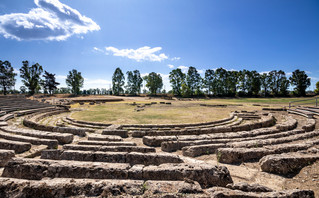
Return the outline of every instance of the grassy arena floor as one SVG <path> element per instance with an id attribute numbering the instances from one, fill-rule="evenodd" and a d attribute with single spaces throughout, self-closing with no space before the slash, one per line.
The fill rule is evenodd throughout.
<path id="1" fill-rule="evenodd" d="M 157 104 L 145 107 L 143 111 L 135 111 L 136 106 L 128 105 L 134 101 L 138 104 L 143 104 L 153 102 L 160 102 L 160 99 L 154 99 L 150 100 L 138 98 L 138 100 L 133 100 L 128 101 L 91 105 L 86 104 L 82 106 L 78 104 L 72 105 L 72 108 L 80 108 L 84 111 L 73 112 L 72 117 L 78 120 L 82 120 L 107 123 L 116 124 L 165 124 L 188 123 L 193 123 L 217 120 L 228 117 L 230 112 L 237 110 L 261 110 L 262 107 L 267 106 L 275 106 L 279 107 L 283 106 L 287 106 L 290 101 L 300 100 L 302 98 L 252 98 L 230 99 L 202 99 L 195 101 L 172 101 L 172 105 L 161 104 Z M 224 108 L 222 107 L 205 107 L 198 104 L 221 104 L 234 105 L 239 104 L 244 106 L 228 106 Z M 253 106 L 257 104 L 262 106 Z"/>

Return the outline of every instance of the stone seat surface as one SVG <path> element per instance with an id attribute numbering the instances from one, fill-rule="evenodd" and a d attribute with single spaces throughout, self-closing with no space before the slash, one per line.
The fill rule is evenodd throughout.
<path id="1" fill-rule="evenodd" d="M 300 198 L 314 198 L 315 196 L 313 191 L 309 190 L 301 190 L 297 189 L 293 190 L 289 190 L 273 192 L 263 192 L 259 193 L 255 192 L 246 192 L 238 190 L 233 190 L 228 188 L 218 187 L 214 187 L 209 189 L 206 191 L 210 192 L 210 197 L 217 198 L 295 198 L 293 197 Z"/>
<path id="2" fill-rule="evenodd" d="M 262 170 L 263 171 L 271 173 L 287 175 L 287 174 L 296 173 L 302 169 L 304 167 L 309 165 L 318 160 L 319 160 L 319 152 L 315 153 L 306 153 L 296 152 L 292 152 L 290 153 L 276 154 L 272 155 L 268 155 L 260 159 L 259 163 Z"/>
<path id="3" fill-rule="evenodd" d="M 74 150 L 93 151 L 104 151 L 104 152 L 108 151 L 113 152 L 138 152 L 143 153 L 154 152 L 156 151 L 155 148 L 146 147 L 136 146 L 110 146 L 92 145 L 81 145 L 67 144 L 69 145 L 64 145 L 63 148 L 65 150 Z"/>
<path id="4" fill-rule="evenodd" d="M 144 180 L 159 180 L 182 181 L 189 179 L 198 182 L 202 187 L 206 188 L 214 186 L 225 186 L 230 183 L 232 183 L 232 179 L 227 168 L 222 166 L 217 166 L 205 164 L 186 164 L 182 163 L 178 164 L 162 164 L 158 166 L 150 165 L 151 166 L 138 165 L 130 166 L 129 164 L 93 162 L 86 162 L 74 161 L 58 160 L 20 159 L 15 158 L 8 162 L 3 171 L 2 177 L 7 177 L 21 179 L 40 180 L 46 177 L 53 178 L 78 178 L 101 179 L 121 179 Z"/>
<path id="5" fill-rule="evenodd" d="M 194 196 L 203 194 L 203 190 L 197 182 L 189 183 L 182 181 L 162 181 L 150 180 L 146 181 L 142 180 L 117 180 L 105 179 L 101 180 L 91 179 L 75 179 L 63 178 L 45 179 L 38 181 L 33 180 L 33 181 L 21 179 L 7 178 L 0 178 L 0 193 L 4 198 L 17 197 L 36 197 L 40 198 L 71 197 L 113 197 L 129 197 L 133 196 L 152 197 L 159 195 L 165 195 L 172 196 L 186 193 Z"/>
<path id="6" fill-rule="evenodd" d="M 11 133 L 7 133 L 2 131 L 0 131 L 0 138 L 6 139 L 9 140 L 23 142 L 28 142 L 35 145 L 47 145 L 49 149 L 50 148 L 56 148 L 58 146 L 58 142 L 57 140 L 47 139 L 38 138 L 25 136 L 12 134 Z"/>
<path id="7" fill-rule="evenodd" d="M 2 127 L 0 130 L 2 130 L 6 132 L 17 134 L 19 135 L 32 137 L 48 139 L 57 139 L 60 144 L 64 144 L 71 143 L 73 140 L 73 134 L 69 134 L 65 133 L 66 134 L 61 133 L 51 132 L 35 130 L 26 129 L 14 127 L 10 126 L 11 127 Z"/>
<path id="8" fill-rule="evenodd" d="M 123 141 L 122 137 L 121 136 L 113 135 L 104 135 L 94 134 L 90 134 L 92 135 L 88 135 L 88 140 L 104 141 Z"/>
<path id="9" fill-rule="evenodd" d="M 13 150 L 17 153 L 22 153 L 31 149 L 31 145 L 30 143 L 15 141 L 0 139 L 0 149 L 4 149 Z"/>
<path id="10" fill-rule="evenodd" d="M 136 143 L 132 142 L 127 142 L 119 141 L 121 142 L 105 141 L 98 141 L 82 140 L 84 141 L 79 141 L 78 144 L 81 145 L 96 145 L 113 146 L 136 146 Z"/>
<path id="11" fill-rule="evenodd" d="M 41 154 L 41 159 L 65 160 L 86 161 L 98 162 L 121 163 L 128 163 L 132 165 L 136 164 L 151 165 L 158 165 L 166 163 L 182 163 L 183 161 L 178 155 L 154 153 L 145 153 L 129 152 L 131 153 L 125 152 L 112 152 L 90 151 L 85 151 L 63 150 L 44 150 Z"/>

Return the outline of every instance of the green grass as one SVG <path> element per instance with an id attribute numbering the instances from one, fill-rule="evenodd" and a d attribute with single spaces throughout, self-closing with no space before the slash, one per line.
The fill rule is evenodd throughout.
<path id="1" fill-rule="evenodd" d="M 158 104 L 145 107 L 143 111 L 138 112 L 134 110 L 136 106 L 129 105 L 134 101 L 129 102 L 125 101 L 119 102 L 100 104 L 102 105 L 87 105 L 81 106 L 77 104 L 72 106 L 72 108 L 84 108 L 84 111 L 73 112 L 72 117 L 79 120 L 108 123 L 113 124 L 166 124 L 189 123 L 207 122 L 210 121 L 217 120 L 228 117 L 230 112 L 237 110 L 260 110 L 264 106 L 275 106 L 277 107 L 288 106 L 290 101 L 296 101 L 306 99 L 312 99 L 310 98 L 236 98 L 234 99 L 202 99 L 198 101 L 172 101 L 172 105 Z M 208 104 L 240 104 L 243 106 L 228 106 L 224 108 L 202 106 L 198 105 L 203 103 Z M 159 102 L 163 100 L 154 100 L 136 101 L 137 104 L 149 103 L 154 101 Z M 253 104 L 258 104 L 261 106 L 253 106 Z"/>

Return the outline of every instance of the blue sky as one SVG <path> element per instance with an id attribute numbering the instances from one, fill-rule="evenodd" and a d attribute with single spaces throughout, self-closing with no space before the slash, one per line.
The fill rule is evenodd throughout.
<path id="1" fill-rule="evenodd" d="M 188 66 L 194 66 L 202 73 L 207 69 L 212 69 L 220 67 L 237 70 L 246 69 L 262 72 L 281 69 L 288 73 L 298 69 L 305 70 L 312 79 L 311 90 L 319 78 L 319 0 L 313 0 L 137 0 L 23 0 L 0 0 L 0 61 L 9 60 L 17 70 L 21 67 L 23 60 L 28 60 L 32 63 L 39 63 L 48 71 L 56 74 L 61 86 L 65 86 L 65 77 L 70 69 L 76 69 L 81 72 L 85 78 L 84 88 L 109 88 L 112 75 L 116 67 L 120 67 L 124 72 L 137 69 L 143 74 L 154 72 L 161 73 L 165 83 L 165 89 L 169 89 L 168 75 L 171 70 L 179 67 L 186 71 Z M 18 78 L 16 89 L 23 85 Z"/>

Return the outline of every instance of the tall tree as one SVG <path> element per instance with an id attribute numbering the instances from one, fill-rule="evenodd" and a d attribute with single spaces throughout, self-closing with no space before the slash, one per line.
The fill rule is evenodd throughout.
<path id="1" fill-rule="evenodd" d="M 283 96 L 287 95 L 287 90 L 289 85 L 289 81 L 288 81 L 284 71 L 280 70 L 279 71 L 275 70 L 274 70 L 270 72 L 269 71 L 270 79 L 270 87 L 273 95 L 276 96 L 283 95 Z"/>
<path id="2" fill-rule="evenodd" d="M 146 82 L 146 87 L 150 90 L 151 94 L 161 93 L 160 92 L 163 86 L 163 83 L 161 75 L 154 72 L 151 72 L 150 74 L 144 77 L 144 79 Z"/>
<path id="3" fill-rule="evenodd" d="M 112 86 L 113 94 L 115 95 L 119 95 L 124 92 L 123 87 L 125 82 L 125 78 L 123 73 L 121 69 L 120 68 L 116 68 L 116 69 L 113 74 L 112 79 Z"/>
<path id="4" fill-rule="evenodd" d="M 43 71 L 43 70 L 42 66 L 37 63 L 31 66 L 29 66 L 29 62 L 27 61 L 22 61 L 23 65 L 20 69 L 20 76 L 22 79 L 22 81 L 29 91 L 29 94 L 32 95 L 36 93 L 36 91 L 40 89 L 40 82 L 41 78 L 40 77 Z"/>
<path id="5" fill-rule="evenodd" d="M 173 94 L 180 96 L 182 95 L 182 85 L 185 81 L 185 76 L 187 76 L 183 73 L 181 69 L 178 68 L 173 70 L 169 73 L 169 77 L 173 92 Z"/>
<path id="6" fill-rule="evenodd" d="M 260 77 L 261 87 L 263 88 L 264 96 L 265 98 L 269 93 L 268 89 L 269 87 L 271 82 L 271 78 L 269 74 L 268 73 L 264 73 L 260 75 Z"/>
<path id="7" fill-rule="evenodd" d="M 200 94 L 200 89 L 202 85 L 202 79 L 200 75 L 197 71 L 196 68 L 191 66 L 192 67 L 189 67 L 186 78 L 186 84 L 187 86 L 190 90 L 191 95 L 198 95 Z"/>
<path id="8" fill-rule="evenodd" d="M 213 88 L 216 83 L 216 79 L 215 72 L 214 70 L 209 69 L 205 71 L 205 76 L 203 81 L 204 85 L 205 89 L 206 87 L 207 93 L 209 95 L 213 93 Z"/>
<path id="9" fill-rule="evenodd" d="M 289 79 L 291 84 L 295 86 L 294 90 L 294 94 L 296 94 L 298 96 L 305 96 L 306 94 L 306 89 L 310 86 L 311 82 L 310 83 L 310 78 L 308 78 L 308 75 L 304 72 L 306 71 L 301 71 L 298 69 L 293 72 L 291 77 Z"/>
<path id="10" fill-rule="evenodd" d="M 5 96 L 7 94 L 7 90 L 14 86 L 15 84 L 16 78 L 15 80 L 16 73 L 14 73 L 14 70 L 9 61 L 4 61 L 3 63 L 0 59 L 0 86 L 2 89 Z"/>
<path id="11" fill-rule="evenodd" d="M 127 74 L 127 81 L 126 90 L 129 94 L 134 95 L 138 95 L 140 93 L 141 87 L 143 80 L 140 75 L 140 74 L 139 70 L 135 70 L 132 72 L 133 71 L 128 71 Z"/>
<path id="12" fill-rule="evenodd" d="M 256 71 L 254 70 L 250 72 L 249 75 L 250 80 L 251 84 L 250 89 L 250 93 L 255 96 L 257 96 L 259 93 L 261 89 L 261 85 L 260 74 Z"/>
<path id="13" fill-rule="evenodd" d="M 134 88 L 134 92 L 136 95 L 140 94 L 143 81 L 143 80 L 140 74 L 139 70 L 134 70 L 133 73 L 133 80 Z"/>
<path id="14" fill-rule="evenodd" d="M 71 87 L 71 90 L 72 94 L 76 95 L 80 94 L 80 88 L 83 87 L 84 82 L 84 78 L 82 77 L 81 72 L 76 71 L 78 70 L 72 69 L 74 70 L 68 72 L 70 73 L 67 76 L 66 83 L 68 87 Z"/>
<path id="15" fill-rule="evenodd" d="M 44 79 L 43 82 L 43 86 L 47 91 L 48 89 L 49 94 L 53 94 L 53 93 L 57 88 L 57 86 L 61 83 L 56 82 L 55 74 L 50 73 L 46 71 L 45 70 L 45 74 L 43 75 Z"/>

